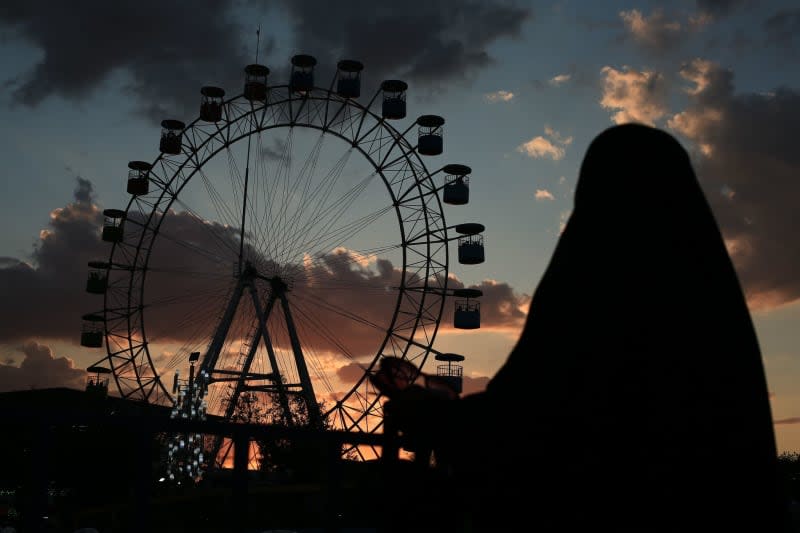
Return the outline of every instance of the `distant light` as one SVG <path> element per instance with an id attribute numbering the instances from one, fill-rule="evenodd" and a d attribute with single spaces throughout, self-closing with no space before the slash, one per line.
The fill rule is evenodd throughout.
<path id="1" fill-rule="evenodd" d="M 158 482 L 163 482 L 165 481 L 165 477 L 162 477 L 158 479 Z"/>

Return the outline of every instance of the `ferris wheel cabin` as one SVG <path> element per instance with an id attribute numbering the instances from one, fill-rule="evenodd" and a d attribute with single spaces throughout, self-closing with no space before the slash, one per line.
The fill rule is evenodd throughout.
<path id="1" fill-rule="evenodd" d="M 484 225 L 477 223 L 465 223 L 455 226 L 456 232 L 462 235 L 458 238 L 458 249 L 459 263 L 472 265 L 485 262 L 485 253 L 483 237 L 481 234 L 485 229 Z"/>
<path id="2" fill-rule="evenodd" d="M 469 199 L 469 175 L 471 172 L 471 168 L 465 165 L 457 164 L 449 164 L 442 168 L 445 175 L 445 183 L 443 189 L 443 201 L 448 204 L 455 205 L 463 205 L 468 203 Z"/>
<path id="3" fill-rule="evenodd" d="M 476 329 L 480 328 L 480 302 L 474 301 L 474 298 L 482 296 L 482 291 L 475 289 L 468 289 L 458 289 L 454 291 L 454 296 L 464 299 L 455 301 L 454 322 L 454 327 L 458 329 Z"/>
<path id="4" fill-rule="evenodd" d="M 177 155 L 181 153 L 182 139 L 182 133 L 185 128 L 185 124 L 181 121 L 177 120 L 168 119 L 161 122 L 162 129 L 159 147 L 160 151 L 166 154 Z"/>
<path id="5" fill-rule="evenodd" d="M 143 195 L 149 193 L 149 180 L 148 175 L 151 168 L 151 164 L 143 161 L 129 161 L 128 166 L 129 170 L 127 184 L 127 192 L 132 195 Z"/>
<path id="6" fill-rule="evenodd" d="M 292 67 L 290 81 L 290 88 L 291 92 L 303 94 L 307 93 L 314 88 L 314 70 L 317 60 L 311 55 L 300 54 L 292 57 L 291 61 Z"/>
<path id="7" fill-rule="evenodd" d="M 94 314 L 87 314 L 82 317 L 83 323 L 81 333 L 81 345 L 85 347 L 96 348 L 102 347 L 103 343 L 103 330 L 104 318 L 102 315 Z"/>
<path id="8" fill-rule="evenodd" d="M 406 92 L 408 87 L 407 83 L 400 80 L 384 80 L 381 85 L 381 89 L 383 93 L 382 112 L 383 119 L 396 120 L 406 118 Z"/>
<path id="9" fill-rule="evenodd" d="M 124 232 L 124 223 L 126 212 L 118 209 L 107 209 L 103 211 L 104 219 L 104 224 L 102 232 L 102 240 L 108 242 L 117 243 L 122 241 Z"/>
<path id="10" fill-rule="evenodd" d="M 358 98 L 360 95 L 360 85 L 361 81 L 360 76 L 363 66 L 361 62 L 353 60 L 340 60 L 338 66 L 337 94 L 344 98 Z"/>
<path id="11" fill-rule="evenodd" d="M 418 153 L 422 155 L 432 156 L 439 155 L 443 152 L 443 125 L 445 121 L 443 117 L 435 115 L 423 115 L 416 120 L 419 127 L 418 142 Z"/>
<path id="12" fill-rule="evenodd" d="M 208 122 L 218 122 L 222 119 L 223 103 L 225 92 L 222 88 L 210 86 L 205 86 L 201 88 L 201 97 L 200 116 L 201 120 Z"/>
<path id="13" fill-rule="evenodd" d="M 482 235 L 471 235 L 467 236 L 459 237 L 458 242 L 458 249 L 459 263 L 472 265 L 473 264 L 479 264 L 485 262 L 485 255 L 484 244 Z"/>
<path id="14" fill-rule="evenodd" d="M 107 393 L 109 381 L 109 374 L 111 374 L 111 369 L 97 365 L 92 365 L 86 369 L 87 375 L 86 392 L 96 394 L 104 397 Z"/>
<path id="15" fill-rule="evenodd" d="M 245 67 L 245 75 L 244 96 L 247 100 L 264 102 L 267 98 L 267 79 L 270 71 L 266 66 L 258 64 L 250 64 Z"/>
<path id="16" fill-rule="evenodd" d="M 460 395 L 463 390 L 463 367 L 461 363 L 466 359 L 463 355 L 452 353 L 440 353 L 435 355 L 436 360 L 445 364 L 437 364 L 437 376 L 441 378 L 447 383 Z"/>
<path id="17" fill-rule="evenodd" d="M 88 264 L 89 270 L 86 287 L 86 292 L 93 294 L 104 294 L 107 289 L 107 270 L 110 264 L 100 261 L 90 261 Z"/>

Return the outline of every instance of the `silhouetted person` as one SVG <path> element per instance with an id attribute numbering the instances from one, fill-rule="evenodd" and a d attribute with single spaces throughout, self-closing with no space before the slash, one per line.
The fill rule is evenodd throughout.
<path id="1" fill-rule="evenodd" d="M 446 403 L 434 398 L 429 410 L 418 388 L 397 395 L 391 403 L 409 434 L 428 434 L 437 453 L 454 464 L 455 488 L 464 488 L 457 500 L 475 531 L 502 531 L 504 525 L 520 524 L 525 531 L 785 531 L 787 513 L 778 476 L 775 442 L 765 377 L 758 342 L 740 285 L 717 225 L 696 178 L 686 151 L 667 133 L 637 124 L 606 129 L 591 143 L 580 170 L 573 211 L 533 297 L 527 321 L 517 345 L 484 392 Z M 415 408 L 419 423 L 411 422 Z"/>

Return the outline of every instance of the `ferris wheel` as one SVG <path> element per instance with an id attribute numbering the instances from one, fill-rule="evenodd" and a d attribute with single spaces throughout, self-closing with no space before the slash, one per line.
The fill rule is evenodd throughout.
<path id="1" fill-rule="evenodd" d="M 393 126 L 407 117 L 406 82 L 386 79 L 366 104 L 360 104 L 362 63 L 341 60 L 329 87 L 315 86 L 315 57 L 300 54 L 292 57 L 289 84 L 268 85 L 269 69 L 256 63 L 246 66 L 243 93 L 227 100 L 222 87 L 202 87 L 199 117 L 189 124 L 173 119 L 163 120 L 158 155 L 153 161 L 130 161 L 127 183 L 130 199 L 125 209 L 106 209 L 101 238 L 111 244 L 108 260 L 91 261 L 86 291 L 104 296 L 103 310 L 85 315 L 80 344 L 105 350 L 105 356 L 92 367 L 109 369 L 121 397 L 166 405 L 174 405 L 178 374 L 188 368 L 202 379 L 203 406 L 210 413 L 234 420 L 255 399 L 261 406 L 258 414 L 297 423 L 294 410 L 302 411 L 303 424 L 366 433 L 381 429 L 382 398 L 368 378 L 384 356 L 400 357 L 422 367 L 431 353 L 448 364 L 438 366 L 446 376 L 460 383 L 460 356 L 440 353 L 432 347 L 449 298 L 455 296 L 454 327 L 473 329 L 480 326 L 479 290 L 449 288 L 449 243 L 457 241 L 460 264 L 484 262 L 483 226 L 474 222 L 447 226 L 442 204 L 468 204 L 470 167 L 447 163 L 431 173 L 422 158 L 443 154 L 443 117 L 424 114 L 403 129 Z"/>

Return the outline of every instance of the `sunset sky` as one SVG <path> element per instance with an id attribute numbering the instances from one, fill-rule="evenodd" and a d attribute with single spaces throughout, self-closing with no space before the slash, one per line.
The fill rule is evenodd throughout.
<path id="1" fill-rule="evenodd" d="M 749 301 L 764 357 L 780 451 L 800 451 L 800 251 L 796 233 L 800 187 L 800 10 L 796 1 L 694 0 L 664 2 L 522 1 L 353 1 L 331 10 L 327 0 L 161 2 L 153 0 L 63 3 L 0 2 L 0 156 L 3 162 L 0 231 L 0 391 L 57 386 L 83 387 L 84 369 L 103 355 L 79 345 L 81 315 L 103 306 L 84 292 L 88 260 L 108 260 L 109 246 L 99 240 L 102 208 L 125 208 L 130 198 L 125 189 L 129 160 L 155 161 L 162 118 L 192 121 L 197 117 L 201 85 L 221 86 L 233 97 L 241 92 L 244 66 L 255 61 L 257 27 L 261 25 L 259 61 L 272 69 L 270 83 L 286 83 L 290 57 L 301 52 L 318 58 L 317 84 L 328 87 L 338 59 L 356 59 L 364 62 L 361 103 L 366 104 L 384 78 L 408 81 L 408 117 L 394 125 L 402 131 L 420 114 L 443 115 L 445 155 L 424 159 L 430 173 L 451 162 L 472 167 L 470 204 L 444 207 L 447 225 L 475 221 L 485 225 L 486 263 L 460 266 L 451 243 L 449 273 L 454 286 L 480 287 L 484 292 L 481 330 L 454 330 L 449 301 L 434 349 L 465 354 L 466 391 L 480 390 L 504 361 L 520 332 L 529 300 L 569 215 L 580 162 L 592 138 L 611 124 L 635 121 L 661 127 L 674 134 L 691 154 L 698 175 L 719 222 Z M 370 246 L 354 240 L 338 250 L 365 291 L 348 297 L 372 317 L 381 315 L 384 295 L 370 296 L 369 290 L 391 286 L 397 264 L 389 254 L 385 264 L 353 252 Z M 358 371 L 362 347 L 355 341 L 353 361 L 334 361 L 321 343 L 318 363 L 330 371 L 334 393 Z M 187 190 L 187 200 L 201 217 L 213 220 L 211 205 L 197 189 Z M 326 144 L 319 154 L 319 168 L 331 168 L 343 153 L 336 144 Z M 187 235 L 203 225 L 185 214 L 173 216 L 174 230 Z M 271 138 L 261 152 L 265 161 L 277 159 L 287 140 Z M 164 362 L 187 338 L 176 334 L 157 347 Z M 379 245 L 394 242 L 380 221 L 365 233 Z M 314 137 L 297 137 L 292 160 L 313 150 Z M 314 279 L 335 274 L 338 263 L 331 262 Z M 164 247 L 162 261 L 185 259 Z M 357 175 L 360 167 L 354 162 L 343 173 Z M 364 203 L 382 201 L 367 190 Z M 165 277 L 163 291 L 179 290 Z M 329 327 L 343 332 L 348 326 L 332 321 Z"/>

